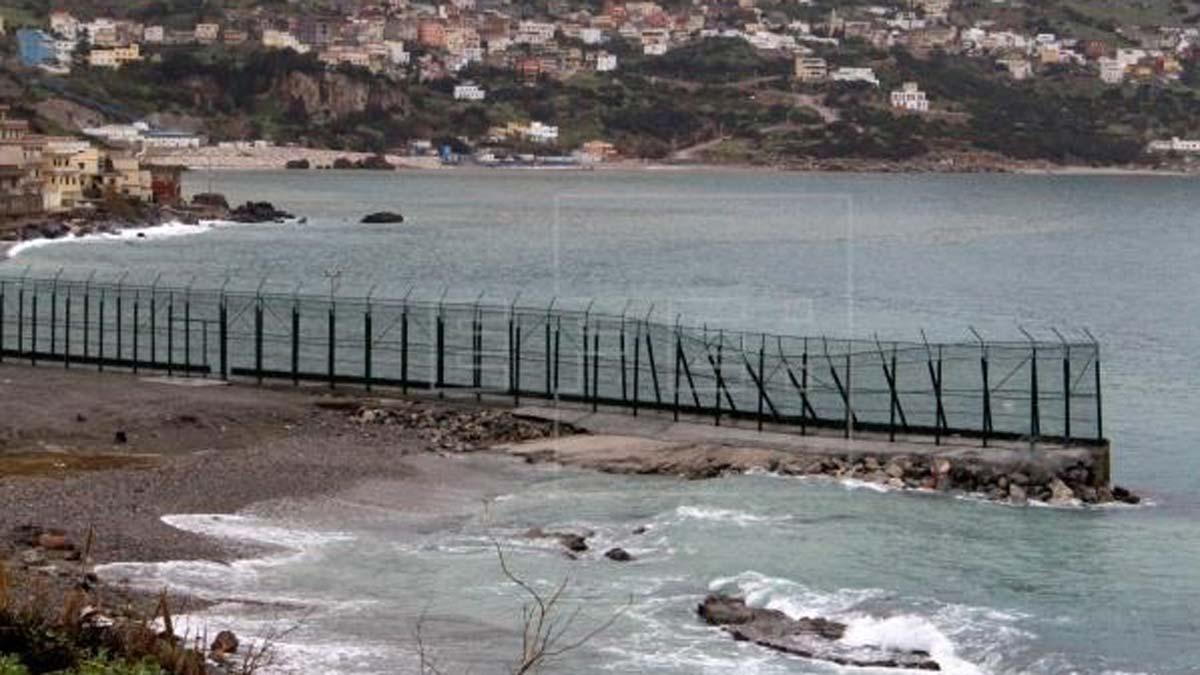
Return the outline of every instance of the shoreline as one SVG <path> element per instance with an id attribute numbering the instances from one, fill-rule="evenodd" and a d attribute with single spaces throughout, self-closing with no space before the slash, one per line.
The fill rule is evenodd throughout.
<path id="1" fill-rule="evenodd" d="M 624 159 L 565 167 L 529 167 L 533 170 L 555 172 L 605 171 L 654 172 L 738 172 L 772 174 L 802 173 L 819 174 L 911 175 L 916 174 L 994 174 L 1064 176 L 1164 176 L 1185 177 L 1200 176 L 1200 171 L 1140 166 L 1097 167 L 1082 165 L 1056 165 L 1043 162 L 1026 162 L 989 158 L 985 161 L 972 164 L 956 163 L 946 164 L 934 159 L 906 162 L 861 159 L 817 160 L 807 163 L 780 164 L 720 163 L 687 161 Z M 191 171 L 318 171 L 360 172 L 364 169 L 330 169 L 336 159 L 358 161 L 377 156 L 371 153 L 278 146 L 258 149 L 233 150 L 207 146 L 198 150 L 177 151 L 148 156 L 147 164 L 184 166 Z M 384 159 L 395 167 L 393 171 L 493 171 L 507 167 L 490 167 L 469 162 L 455 165 L 441 163 L 439 157 L 384 154 Z M 287 169 L 287 162 L 306 160 L 313 166 L 308 169 Z"/>

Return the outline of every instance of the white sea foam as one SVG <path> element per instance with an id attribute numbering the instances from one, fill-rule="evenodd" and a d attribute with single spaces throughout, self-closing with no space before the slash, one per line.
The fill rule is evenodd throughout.
<path id="1" fill-rule="evenodd" d="M 210 599 L 264 602 L 308 603 L 312 599 L 259 590 L 258 578 L 264 570 L 292 563 L 323 546 L 353 538 L 349 534 L 289 528 L 250 516 L 221 514 L 182 514 L 163 516 L 163 522 L 177 529 L 231 541 L 279 547 L 282 551 L 261 557 L 236 560 L 228 563 L 205 560 L 183 560 L 148 563 L 130 562 L 105 564 L 97 568 L 97 574 L 110 580 L 128 580 L 132 586 L 152 590 L 164 587 Z"/>
<path id="2" fill-rule="evenodd" d="M 295 550 L 302 550 L 337 541 L 343 541 L 353 538 L 348 533 L 287 528 L 254 516 L 227 514 L 179 514 L 163 516 L 162 521 L 168 525 L 189 532 L 219 538 L 251 543 L 267 544 Z"/>
<path id="3" fill-rule="evenodd" d="M 728 509 L 713 507 L 684 505 L 675 508 L 675 515 L 684 519 L 688 519 L 729 523 L 733 523 L 743 527 L 761 523 L 780 522 L 788 520 L 788 516 L 766 516 Z"/>
<path id="4" fill-rule="evenodd" d="M 94 233 L 78 236 L 67 236 L 55 238 L 40 238 L 19 242 L 8 249 L 7 256 L 13 258 L 28 250 L 58 244 L 108 242 L 126 242 L 142 240 L 156 240 L 200 234 L 219 226 L 229 224 L 227 221 L 217 221 L 201 221 L 197 224 L 190 224 L 174 221 L 151 227 L 141 228 L 125 228 L 109 233 Z"/>
<path id="5" fill-rule="evenodd" d="M 740 595 L 750 606 L 780 611 L 793 618 L 824 617 L 845 623 L 848 629 L 842 641 L 851 646 L 870 646 L 884 649 L 919 650 L 927 652 L 941 665 L 943 672 L 959 675 L 982 675 L 988 671 L 958 655 L 962 640 L 985 647 L 984 651 L 1002 650 L 1017 639 L 1031 636 L 1015 626 L 1024 617 L 994 609 L 969 607 L 962 605 L 933 603 L 936 609 L 929 612 L 930 601 L 903 601 L 898 609 L 878 609 L 896 604 L 888 592 L 878 589 L 840 589 L 832 591 L 817 591 L 797 582 L 750 571 L 733 576 L 715 579 L 709 585 L 709 591 Z"/>

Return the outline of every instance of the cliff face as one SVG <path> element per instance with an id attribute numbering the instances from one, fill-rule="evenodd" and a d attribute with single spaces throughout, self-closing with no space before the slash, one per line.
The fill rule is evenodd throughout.
<path id="1" fill-rule="evenodd" d="M 339 72 L 312 73 L 299 71 L 293 71 L 278 79 L 273 87 L 273 94 L 281 101 L 292 107 L 299 106 L 308 117 L 327 120 L 335 120 L 371 109 L 375 109 L 402 114 L 407 105 L 407 99 L 399 86 L 384 79 L 361 79 Z"/>

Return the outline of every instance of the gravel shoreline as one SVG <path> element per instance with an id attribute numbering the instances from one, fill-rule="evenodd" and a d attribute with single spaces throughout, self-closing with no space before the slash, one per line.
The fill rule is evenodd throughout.
<path id="1" fill-rule="evenodd" d="M 203 559 L 224 561 L 260 555 L 266 550 L 178 530 L 161 521 L 164 515 L 234 513 L 256 504 L 339 494 L 371 481 L 403 482 L 409 507 L 436 515 L 445 493 L 469 483 L 482 492 L 488 490 L 489 462 L 520 464 L 520 460 L 493 456 L 443 458 L 439 455 L 491 445 L 489 434 L 529 434 L 540 433 L 530 422 L 514 422 L 505 411 L 434 401 L 381 401 L 326 390 L 259 387 L 23 365 L 0 363 L 0 397 L 8 409 L 0 424 L 0 556 L 20 586 L 46 581 L 64 593 L 79 576 L 66 572 L 78 565 L 57 551 L 32 546 L 29 531 L 60 532 L 78 553 L 94 528 L 93 564 Z M 364 424 L 357 416 L 364 403 L 392 408 L 407 424 Z M 457 420 L 458 432 L 467 442 L 447 443 L 446 420 Z"/>

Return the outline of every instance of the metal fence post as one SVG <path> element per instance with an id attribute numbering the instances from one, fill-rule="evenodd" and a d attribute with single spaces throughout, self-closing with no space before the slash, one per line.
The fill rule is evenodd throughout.
<path id="1" fill-rule="evenodd" d="M 854 418 L 852 398 L 853 389 L 852 380 L 852 347 L 851 343 L 846 343 L 847 352 L 845 356 L 846 381 L 845 385 L 846 389 L 844 398 L 845 402 L 845 423 L 844 438 L 848 439 L 852 438 Z"/>
<path id="2" fill-rule="evenodd" d="M 129 271 L 125 271 L 119 278 L 116 285 L 116 293 L 115 336 L 115 364 L 119 367 L 123 357 L 123 282 Z"/>
<path id="3" fill-rule="evenodd" d="M 647 355 L 647 361 L 651 376 L 651 379 L 654 390 L 656 404 L 662 406 L 662 400 L 658 372 L 654 355 L 652 333 L 651 325 L 648 321 L 644 321 L 645 335 L 645 340 Z"/>
<path id="4" fill-rule="evenodd" d="M 1071 441 L 1071 384 L 1070 380 L 1071 370 L 1071 352 L 1070 345 L 1065 338 L 1057 329 L 1052 327 L 1051 329 L 1059 339 L 1063 349 L 1062 371 L 1063 403 L 1064 422 L 1063 431 L 1064 444 L 1070 445 Z"/>
<path id="5" fill-rule="evenodd" d="M 439 302 L 435 319 L 435 337 L 436 349 L 435 372 L 435 382 L 434 387 L 438 389 L 439 397 L 444 396 L 445 378 L 445 336 L 444 307 L 441 301 Z"/>
<path id="6" fill-rule="evenodd" d="M 58 307 L 58 280 L 63 271 L 61 267 L 54 278 L 51 293 L 51 309 L 50 332 L 50 347 L 49 354 L 52 357 L 57 355 L 57 329 Z"/>
<path id="7" fill-rule="evenodd" d="M 90 357 L 90 337 L 91 315 L 90 290 L 90 278 L 85 281 L 84 292 L 83 340 L 83 355 L 86 362 Z"/>
<path id="8" fill-rule="evenodd" d="M 23 275 L 18 290 L 17 335 L 17 347 L 16 352 L 19 357 L 24 353 L 24 330 L 25 296 L 25 279 Z"/>
<path id="9" fill-rule="evenodd" d="M 1030 345 L 1031 372 L 1030 377 L 1030 436 L 1031 442 L 1036 443 L 1040 436 L 1039 382 L 1038 384 L 1037 341 L 1022 327 L 1018 326 L 1019 330 L 1025 335 Z"/>
<path id="10" fill-rule="evenodd" d="M 621 398 L 622 402 L 628 401 L 627 386 L 626 345 L 626 314 L 630 301 L 627 301 L 624 308 L 622 309 L 619 332 L 620 375 L 621 391 Z"/>
<path id="11" fill-rule="evenodd" d="M 371 304 L 368 296 L 366 307 L 364 314 L 364 340 L 363 349 L 365 386 L 367 391 L 370 391 L 372 387 L 372 353 L 373 333 Z"/>
<path id="12" fill-rule="evenodd" d="M 983 447 L 987 448 L 992 430 L 992 418 L 989 376 L 989 353 L 987 344 L 980 334 L 973 327 L 969 328 L 979 342 L 982 389 L 982 407 L 981 430 Z"/>
<path id="13" fill-rule="evenodd" d="M 158 282 L 161 277 L 161 273 L 158 273 L 151 285 L 150 292 L 149 320 L 150 340 L 150 355 L 149 362 L 152 367 L 157 367 L 157 316 L 156 311 L 157 305 L 156 290 Z"/>
<path id="14" fill-rule="evenodd" d="M 168 377 L 174 376 L 174 327 L 175 323 L 174 318 L 174 291 L 170 290 L 168 296 L 167 319 L 166 329 L 167 345 L 167 357 L 166 361 Z"/>
<path id="15" fill-rule="evenodd" d="M 682 351 L 681 338 L 677 319 L 675 330 L 675 348 L 674 377 L 673 414 L 674 421 L 678 421 L 680 412 L 680 396 L 681 376 L 682 374 L 680 365 L 683 358 Z"/>
<path id="16" fill-rule="evenodd" d="M 30 333 L 30 350 L 29 352 L 31 365 L 36 365 L 37 357 L 37 339 L 38 317 L 38 291 L 35 285 L 31 298 Z"/>
<path id="17" fill-rule="evenodd" d="M 135 290 L 135 296 L 133 302 L 132 342 L 132 369 L 135 374 L 139 372 L 139 333 L 140 311 L 140 291 Z"/>
<path id="18" fill-rule="evenodd" d="M 408 374 L 409 368 L 409 336 L 408 305 L 406 297 L 402 310 L 401 317 L 401 359 L 400 370 L 402 391 L 406 396 L 408 392 L 409 378 Z"/>
<path id="19" fill-rule="evenodd" d="M 638 416 L 639 410 L 640 380 L 640 362 L 641 324 L 635 324 L 635 330 L 633 360 L 632 402 L 632 411 L 634 417 Z"/>
<path id="20" fill-rule="evenodd" d="M 801 434 L 806 436 L 807 428 L 806 422 L 807 418 L 807 411 L 811 408 L 808 398 L 808 381 L 809 377 L 808 358 L 808 337 L 803 338 L 803 348 L 801 360 L 801 385 L 800 389 L 801 397 Z"/>
<path id="21" fill-rule="evenodd" d="M 290 368 L 293 386 L 299 386 L 300 382 L 299 369 L 300 327 L 300 319 L 299 302 L 298 298 L 294 297 L 291 309 L 290 328 L 290 341 L 291 345 L 290 360 Z"/>
<path id="22" fill-rule="evenodd" d="M 1037 362 L 1037 348 L 1035 344 L 1032 349 L 1031 358 L 1031 379 L 1030 383 L 1031 399 L 1031 437 L 1036 440 L 1040 437 L 1039 385 L 1038 381 Z"/>
<path id="23" fill-rule="evenodd" d="M 105 329 L 104 320 L 106 300 L 106 288 L 102 287 L 100 291 L 100 297 L 98 301 L 97 334 L 97 366 L 99 371 L 103 371 L 105 355 L 104 344 Z"/>
<path id="24" fill-rule="evenodd" d="M 600 332 L 598 328 L 592 337 L 592 348 L 593 352 L 592 367 L 592 378 L 591 383 L 592 389 L 591 393 L 592 403 L 592 412 L 598 411 L 599 386 Z"/>
<path id="25" fill-rule="evenodd" d="M 1096 431 L 1096 440 L 1100 441 L 1104 440 L 1103 429 L 1102 400 L 1101 379 L 1101 355 L 1099 342 L 1086 327 L 1084 332 L 1092 342 L 1094 353 L 1094 382 L 1096 391 L 1095 395 Z"/>
<path id="26" fill-rule="evenodd" d="M 327 333 L 327 371 L 328 385 L 331 389 L 336 388 L 336 308 L 331 296 L 328 312 Z"/>
<path id="27" fill-rule="evenodd" d="M 192 324 L 191 317 L 191 281 L 185 291 L 184 306 L 184 367 L 185 377 L 191 377 L 191 371 L 192 365 L 191 358 L 192 354 L 191 345 Z"/>
<path id="28" fill-rule="evenodd" d="M 589 323 L 591 304 L 590 302 L 584 313 L 582 328 L 581 354 L 582 372 L 582 394 L 585 401 L 588 397 L 590 392 L 589 353 Z"/>
<path id="29" fill-rule="evenodd" d="M 517 317 L 515 331 L 515 343 L 513 373 L 514 383 L 513 393 L 514 399 L 514 406 L 519 408 L 520 402 L 521 387 L 520 380 L 521 350 L 521 335 L 522 329 L 519 314 Z"/>
<path id="30" fill-rule="evenodd" d="M 67 294 L 64 303 L 64 349 L 63 353 L 64 363 L 64 368 L 69 370 L 71 357 L 72 291 L 72 287 L 68 285 Z M 3 310 L 2 292 L 0 292 L 0 316 L 2 316 Z M 2 318 L 0 318 L 0 336 L 2 336 L 3 330 Z M 2 342 L 0 342 L 0 354 L 2 354 Z"/>
<path id="31" fill-rule="evenodd" d="M 757 430 L 761 432 L 763 428 L 763 411 L 765 392 L 765 334 L 760 334 L 760 347 L 758 355 L 758 379 L 757 414 Z"/>
<path id="32" fill-rule="evenodd" d="M 256 381 L 257 385 L 261 386 L 263 382 L 263 340 L 264 320 L 263 311 L 263 300 L 260 294 L 256 294 L 254 316 L 254 366 Z"/>
<path id="33" fill-rule="evenodd" d="M 218 336 L 219 346 L 219 363 L 221 380 L 229 380 L 228 347 L 228 317 L 227 298 L 223 287 L 219 299 L 219 306 L 218 310 L 219 318 Z"/>
<path id="34" fill-rule="evenodd" d="M 559 389 L 560 379 L 560 354 L 561 332 L 561 317 L 555 317 L 554 342 L 553 367 L 553 396 L 556 403 L 559 397 L 560 387 Z"/>
<path id="35" fill-rule="evenodd" d="M 545 397 L 548 399 L 552 398 L 552 345 L 551 312 L 554 302 L 553 298 L 547 309 L 544 321 L 544 385 Z"/>

